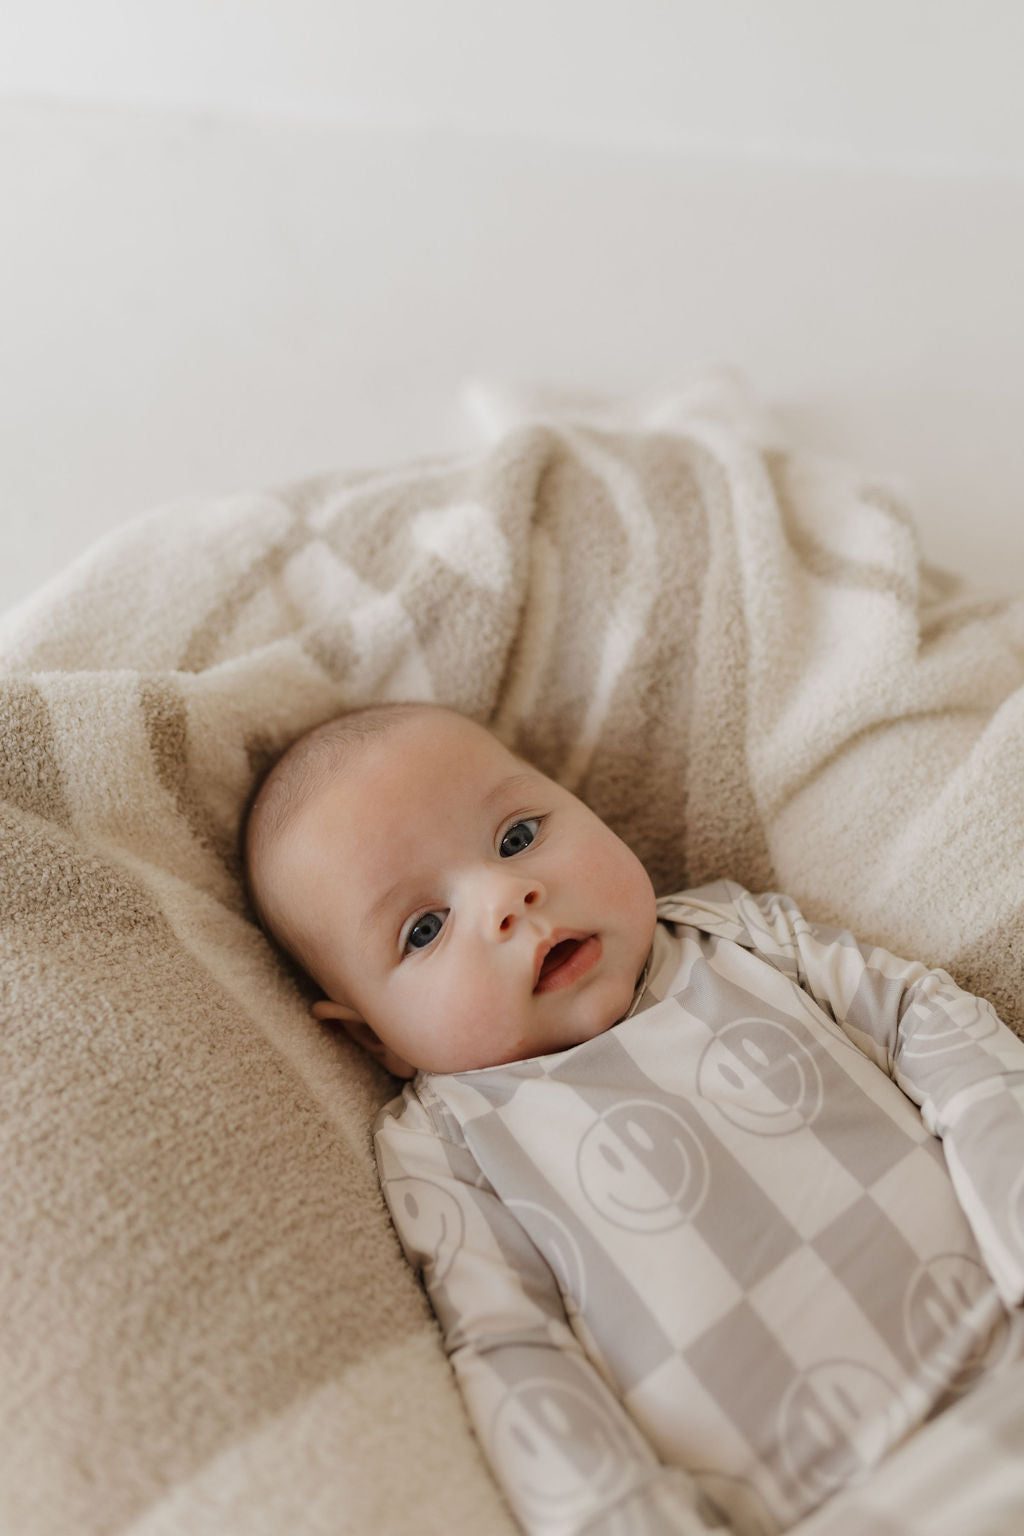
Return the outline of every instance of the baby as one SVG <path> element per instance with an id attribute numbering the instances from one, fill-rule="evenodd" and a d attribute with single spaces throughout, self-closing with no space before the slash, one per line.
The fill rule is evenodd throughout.
<path id="1" fill-rule="evenodd" d="M 375 1138 L 382 1185 L 407 1257 L 422 1272 L 477 1433 L 524 1529 L 533 1532 L 697 1532 L 725 1522 L 742 1534 L 781 1531 L 867 1472 L 920 1425 L 980 1381 L 1024 1357 L 1024 1043 L 947 976 L 807 921 L 784 896 L 754 896 L 731 882 L 657 900 L 644 868 L 627 846 L 576 797 L 513 754 L 483 727 L 437 706 L 395 705 L 357 711 L 301 737 L 272 770 L 252 805 L 245 838 L 249 885 L 263 924 L 320 987 L 314 1017 L 338 1022 L 391 1072 L 412 1082 L 380 1115 Z"/>
<path id="2" fill-rule="evenodd" d="M 415 1070 L 460 1072 L 560 1050 L 604 1031 L 627 1013 L 651 946 L 656 917 L 653 887 L 637 857 L 579 800 L 511 754 L 483 728 L 449 711 L 429 707 L 385 706 L 342 718 L 300 740 L 277 766 L 254 803 L 247 836 L 250 885 L 265 925 L 327 994 L 312 1010 L 319 1020 L 337 1019 L 394 1074 L 409 1078 Z"/>

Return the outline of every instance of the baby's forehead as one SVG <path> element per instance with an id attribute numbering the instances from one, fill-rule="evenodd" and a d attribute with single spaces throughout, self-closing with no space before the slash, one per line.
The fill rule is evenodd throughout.
<path id="1" fill-rule="evenodd" d="M 390 729 L 366 743 L 367 750 L 356 754 L 356 767 L 360 757 L 374 760 L 364 765 L 370 773 L 383 761 L 391 760 L 406 764 L 429 758 L 432 762 L 447 761 L 463 767 L 470 761 L 483 772 L 503 771 L 507 764 L 514 763 L 526 771 L 530 767 L 484 725 L 445 708 L 430 707 L 397 721 Z"/>
<path id="2" fill-rule="evenodd" d="M 447 802 L 454 797 L 466 814 L 489 804 L 508 785 L 544 777 L 533 767 L 514 753 L 482 725 L 437 709 L 401 722 L 388 731 L 359 744 L 355 752 L 343 755 L 326 773 L 306 802 L 303 831 L 315 837 L 326 812 L 331 821 L 349 827 L 354 823 L 378 834 L 387 832 L 390 817 L 400 805 L 404 824 L 417 808 L 428 818 L 433 816 L 439 800 Z"/>

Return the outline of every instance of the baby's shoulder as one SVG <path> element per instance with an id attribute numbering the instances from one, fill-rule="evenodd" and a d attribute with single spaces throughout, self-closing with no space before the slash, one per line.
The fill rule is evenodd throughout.
<path id="1" fill-rule="evenodd" d="M 669 924 L 683 924 L 734 942 L 750 943 L 750 935 L 748 906 L 755 903 L 755 897 L 737 882 L 723 879 L 706 885 L 660 897 L 657 902 L 657 916 L 659 921 Z"/>

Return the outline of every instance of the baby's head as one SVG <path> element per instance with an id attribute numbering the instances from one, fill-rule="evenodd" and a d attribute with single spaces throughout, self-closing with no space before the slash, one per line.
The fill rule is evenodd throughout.
<path id="1" fill-rule="evenodd" d="M 505 748 L 487 729 L 445 708 L 416 704 L 370 707 L 329 722 L 299 739 L 274 766 L 253 802 L 246 831 L 246 862 L 250 888 L 265 927 L 327 994 L 312 1007 L 315 1018 L 340 1020 L 357 1041 L 394 1073 L 467 1071 L 566 1048 L 605 1031 L 627 1012 L 650 947 L 655 923 L 655 894 L 644 868 L 628 847 L 576 797 Z"/>

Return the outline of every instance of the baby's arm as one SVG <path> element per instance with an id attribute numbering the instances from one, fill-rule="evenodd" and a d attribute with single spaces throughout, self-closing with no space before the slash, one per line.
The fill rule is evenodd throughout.
<path id="1" fill-rule="evenodd" d="M 959 988 L 945 972 L 897 958 L 877 946 L 859 944 L 850 934 L 808 922 L 790 899 L 776 895 L 753 896 L 730 884 L 731 903 L 752 948 L 777 967 L 792 974 L 859 1049 L 884 1070 L 919 1107 L 928 1130 L 941 1137 L 952 1181 L 986 1262 L 1006 1304 L 1018 1306 L 1024 1299 L 1024 1043 L 1001 1022 L 989 1003 Z"/>
<path id="2" fill-rule="evenodd" d="M 375 1141 L 383 1189 L 407 1258 L 424 1277 L 476 1433 L 524 1531 L 548 1536 L 626 1536 L 707 1536 L 692 1482 L 683 1471 L 664 1466 L 584 1352 L 570 1326 L 554 1275 L 520 1224 L 483 1177 L 466 1147 L 440 1138 L 410 1089 L 378 1119 Z"/>

